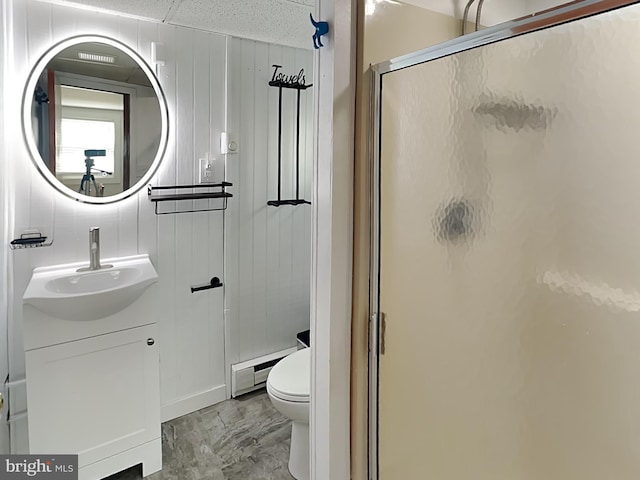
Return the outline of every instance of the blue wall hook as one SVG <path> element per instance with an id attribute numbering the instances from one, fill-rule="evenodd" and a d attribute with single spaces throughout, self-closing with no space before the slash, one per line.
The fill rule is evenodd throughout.
<path id="1" fill-rule="evenodd" d="M 312 24 L 316 30 L 313 36 L 312 36 L 314 44 L 314 48 L 317 49 L 324 46 L 321 40 L 321 36 L 326 35 L 329 31 L 329 26 L 328 22 L 319 22 L 315 21 L 311 13 L 310 14 L 310 20 Z"/>

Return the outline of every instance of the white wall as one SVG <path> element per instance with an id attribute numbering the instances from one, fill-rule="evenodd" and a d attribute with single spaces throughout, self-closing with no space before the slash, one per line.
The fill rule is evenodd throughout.
<path id="1" fill-rule="evenodd" d="M 228 156 L 228 180 L 234 183 L 234 197 L 227 211 L 225 222 L 226 235 L 227 323 L 227 355 L 231 364 L 296 345 L 296 333 L 309 329 L 309 314 L 311 247 L 311 205 L 272 207 L 266 201 L 277 199 L 278 88 L 268 86 L 273 72 L 272 64 L 283 65 L 279 72 L 295 75 L 304 67 L 307 84 L 313 83 L 313 55 L 310 51 L 233 38 L 229 43 L 229 126 L 230 132 L 238 132 L 239 153 Z M 283 89 L 282 159 L 282 199 L 295 198 L 295 124 L 296 90 Z M 313 128 L 313 87 L 301 92 L 300 161 L 300 197 L 311 200 Z"/>
<path id="2" fill-rule="evenodd" d="M 493 0 L 484 3 L 481 11 L 482 25 L 487 26 L 491 26 L 524 16 L 525 15 L 538 12 L 570 2 L 570 0 Z M 403 0 L 401 3 L 411 4 L 426 9 L 452 16 L 458 19 L 462 18 L 464 10 L 467 0 Z M 471 7 L 469 11 L 469 20 L 475 23 L 477 0 Z M 386 0 L 367 0 L 367 4 L 383 5 Z"/>
<path id="3" fill-rule="evenodd" d="M 493 0 L 483 4 L 482 11 L 482 25 L 489 26 L 504 22 L 521 16 L 525 14 L 525 5 L 527 0 Z M 461 19 L 468 0 L 403 0 L 402 3 L 406 3 Z M 475 22 L 477 2 L 470 7 L 469 14 L 470 21 Z M 376 3 L 385 3 L 378 0 L 367 0 Z"/>
<path id="4" fill-rule="evenodd" d="M 21 323 L 21 298 L 33 267 L 86 260 L 88 227 L 101 226 L 103 257 L 149 253 L 160 277 L 156 310 L 148 313 L 158 319 L 161 347 L 161 393 L 164 419 L 225 399 L 223 300 L 222 288 L 191 295 L 189 286 L 205 283 L 214 275 L 223 279 L 223 212 L 155 216 L 144 191 L 116 205 L 94 206 L 78 204 L 53 191 L 37 172 L 24 145 L 20 124 L 20 97 L 31 67 L 52 44 L 68 36 L 87 33 L 111 36 L 133 47 L 146 59 L 150 59 L 150 41 L 165 43 L 166 67 L 159 67 L 159 79 L 168 101 L 171 131 L 166 156 L 152 184 L 192 183 L 195 179 L 194 163 L 207 153 L 219 157 L 219 135 L 225 123 L 225 76 L 226 38 L 218 35 L 32 1 L 8 1 L 14 10 L 8 21 L 13 24 L 14 62 L 4 66 L 12 73 L 3 93 L 5 113 L 13 121 L 5 126 L 4 135 L 15 140 L 6 148 L 13 172 L 8 180 L 14 187 L 15 222 L 10 227 L 9 237 L 16 237 L 27 227 L 40 227 L 55 240 L 52 247 L 12 252 L 13 264 L 14 307 L 10 313 L 10 352 L 12 381 L 19 380 L 24 374 Z M 23 423 L 12 430 L 13 449 L 24 449 L 24 427 Z M 16 387 L 12 412 L 16 414 L 25 407 L 17 399 L 24 396 L 24 391 Z M 223 159 L 215 164 L 217 178 L 223 178 Z"/>
<path id="5" fill-rule="evenodd" d="M 5 121 L 4 110 L 0 110 L 0 235 L 0 346 L 7 346 L 7 320 L 9 295 L 9 259 L 7 230 L 9 218 L 8 198 L 9 186 L 8 178 L 9 166 L 4 130 Z M 0 25 L 2 33 L 0 37 L 0 52 L 1 58 L 6 58 L 10 34 L 4 13 L 6 7 L 5 0 L 0 1 Z M 6 407 L 0 414 L 0 453 L 9 453 L 8 425 L 5 421 L 7 412 Z M 4 381 L 8 373 L 8 354 L 4 348 L 0 347 L 0 391 L 5 397 Z M 2 61 L 0 61 L 0 87 L 4 84 L 7 71 Z"/>

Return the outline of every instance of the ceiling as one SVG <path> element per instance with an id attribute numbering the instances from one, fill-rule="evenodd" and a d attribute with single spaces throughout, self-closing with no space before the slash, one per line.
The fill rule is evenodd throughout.
<path id="1" fill-rule="evenodd" d="M 311 49 L 314 30 L 309 21 L 309 14 L 315 11 L 315 0 L 40 0 L 50 3 L 63 4 L 120 13 L 136 17 L 175 25 L 188 27 L 272 43 Z"/>
<path id="2" fill-rule="evenodd" d="M 78 5 L 88 8 L 94 8 L 175 25 L 188 27 L 272 43 L 311 49 L 313 29 L 309 21 L 309 14 L 315 10 L 315 0 L 40 0 L 51 3 Z M 569 0 L 486 0 L 483 6 L 482 15 L 482 25 L 489 26 L 567 2 Z M 420 7 L 461 18 L 467 0 L 400 0 Z M 470 17 L 475 19 L 475 6 L 470 9 Z M 367 1 L 384 1 L 382 0 L 363 0 Z"/>
<path id="3" fill-rule="evenodd" d="M 486 0 L 483 5 L 482 12 L 482 17 L 481 25 L 488 26 L 494 25 L 529 14 L 541 11 L 548 8 L 569 2 L 571 0 Z M 462 18 L 463 12 L 468 0 L 402 0 L 402 2 L 407 3 L 423 8 L 453 16 L 457 18 Z M 476 1 L 469 10 L 469 17 L 475 20 L 476 10 L 476 5 L 480 2 Z"/>

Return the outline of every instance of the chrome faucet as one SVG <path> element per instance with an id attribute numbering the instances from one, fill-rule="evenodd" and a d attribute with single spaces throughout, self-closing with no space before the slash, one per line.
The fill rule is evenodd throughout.
<path id="1" fill-rule="evenodd" d="M 89 270 L 97 270 L 101 269 L 100 258 L 100 231 L 99 227 L 91 227 L 89 230 L 89 253 L 90 259 Z"/>
<path id="2" fill-rule="evenodd" d="M 77 270 L 78 272 L 95 271 L 112 267 L 114 265 L 106 264 L 101 264 L 100 259 L 100 238 L 99 234 L 100 230 L 99 227 L 91 227 L 89 230 L 89 266 L 80 268 Z"/>

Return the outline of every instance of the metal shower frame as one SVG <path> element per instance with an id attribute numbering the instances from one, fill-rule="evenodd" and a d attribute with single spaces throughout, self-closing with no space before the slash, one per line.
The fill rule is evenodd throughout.
<path id="1" fill-rule="evenodd" d="M 370 300 L 369 313 L 369 394 L 368 417 L 368 480 L 379 480 L 378 457 L 379 434 L 378 429 L 378 387 L 379 359 L 381 347 L 381 332 L 384 328 L 384 323 L 380 320 L 383 315 L 380 309 L 380 214 L 380 165 L 381 127 L 380 122 L 382 86 L 383 75 L 406 68 L 493 43 L 635 4 L 640 4 L 640 0 L 578 0 L 573 2 L 484 29 L 452 40 L 371 66 L 370 116 L 369 123 L 370 191 L 370 235 L 369 296 Z"/>

